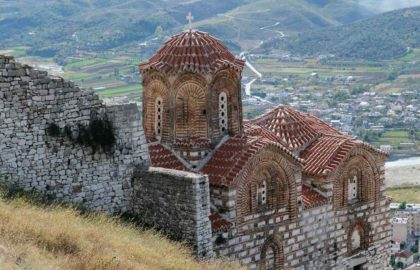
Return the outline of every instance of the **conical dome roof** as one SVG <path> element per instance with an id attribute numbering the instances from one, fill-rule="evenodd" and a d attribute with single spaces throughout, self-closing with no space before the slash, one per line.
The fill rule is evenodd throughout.
<path id="1" fill-rule="evenodd" d="M 241 72 L 245 63 L 243 60 L 237 59 L 221 41 L 204 32 L 193 30 L 188 30 L 172 37 L 164 45 L 150 60 L 144 63 L 140 64 L 140 71 L 143 73 L 151 69 L 157 70 L 167 74 L 173 74 L 188 71 L 199 73 L 214 73 L 226 66 L 231 67 Z"/>

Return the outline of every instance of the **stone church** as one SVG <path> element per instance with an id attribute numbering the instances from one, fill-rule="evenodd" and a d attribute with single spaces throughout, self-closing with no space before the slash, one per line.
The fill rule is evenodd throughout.
<path id="1" fill-rule="evenodd" d="M 301 112 L 286 106 L 279 106 L 254 119 L 248 120 L 243 119 L 241 95 L 241 75 L 245 62 L 238 59 L 217 39 L 206 33 L 190 29 L 172 37 L 153 57 L 139 66 L 143 82 L 143 127 L 149 146 L 151 166 L 190 172 L 208 176 L 210 197 L 210 216 L 214 254 L 234 259 L 254 269 L 388 269 L 390 253 L 390 223 L 389 200 L 384 194 L 384 163 L 387 155 L 366 143 L 343 134 L 313 115 Z"/>

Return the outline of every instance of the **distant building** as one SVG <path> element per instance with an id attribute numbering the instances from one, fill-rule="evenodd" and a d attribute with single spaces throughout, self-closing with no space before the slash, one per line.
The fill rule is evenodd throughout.
<path id="1" fill-rule="evenodd" d="M 401 250 L 401 251 L 396 253 L 395 256 L 395 261 L 396 263 L 401 262 L 403 263 L 404 267 L 408 266 L 412 264 L 413 264 L 414 258 L 414 253 L 410 252 L 412 251 L 405 250 Z"/>
<path id="2" fill-rule="evenodd" d="M 393 233 L 392 240 L 398 242 L 405 242 L 407 239 L 409 229 L 408 228 L 409 224 L 408 226 L 408 218 L 404 218 L 396 217 L 392 219 L 392 223 Z"/>

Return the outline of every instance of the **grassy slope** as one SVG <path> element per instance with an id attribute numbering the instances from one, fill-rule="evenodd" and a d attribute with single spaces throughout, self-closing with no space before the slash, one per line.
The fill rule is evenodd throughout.
<path id="1" fill-rule="evenodd" d="M 19 269 L 44 270 L 55 269 L 73 270 L 86 269 L 96 269 L 100 270 L 115 269 L 200 269 L 240 269 L 238 266 L 219 261 L 209 262 L 199 262 L 189 255 L 190 251 L 179 243 L 175 243 L 168 240 L 154 231 L 141 231 L 131 226 L 101 215 L 82 217 L 74 210 L 65 208 L 51 206 L 42 208 L 31 204 L 21 199 L 6 201 L 0 196 L 0 270 Z"/>
<path id="2" fill-rule="evenodd" d="M 393 202 L 397 202 L 400 203 L 406 201 L 404 202 L 411 203 L 420 203 L 420 186 L 403 186 L 399 187 L 389 188 L 385 191 L 387 195 L 392 197 L 393 198 Z"/>

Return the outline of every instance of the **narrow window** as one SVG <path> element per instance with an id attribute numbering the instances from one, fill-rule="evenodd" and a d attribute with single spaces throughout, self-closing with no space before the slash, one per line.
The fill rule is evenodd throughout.
<path id="1" fill-rule="evenodd" d="M 155 130 L 156 140 L 157 138 L 160 142 L 162 135 L 162 125 L 163 107 L 163 101 L 161 97 L 157 97 L 156 99 L 155 106 Z"/>
<path id="2" fill-rule="evenodd" d="M 219 95 L 219 122 L 220 134 L 223 135 L 227 134 L 228 132 L 228 127 L 227 108 L 227 96 L 225 92 L 221 92 Z"/>
<path id="3" fill-rule="evenodd" d="M 351 247 L 353 252 L 354 252 L 361 248 L 361 234 L 359 228 L 355 228 L 352 233 L 351 238 Z"/>
<path id="4" fill-rule="evenodd" d="M 266 181 L 263 181 L 262 183 L 258 185 L 257 194 L 257 202 L 259 206 L 265 205 L 266 203 L 266 194 L 267 188 Z"/>
<path id="5" fill-rule="evenodd" d="M 354 170 L 349 174 L 348 179 L 348 201 L 350 202 L 354 202 L 358 201 L 359 197 L 358 195 L 359 191 L 358 189 L 359 187 L 359 183 L 361 179 L 359 179 L 359 172 L 358 174 L 357 170 Z"/>
<path id="6" fill-rule="evenodd" d="M 276 262 L 275 253 L 272 247 L 268 247 L 266 251 L 265 258 L 265 263 L 263 267 L 263 269 L 270 270 L 276 269 Z"/>

